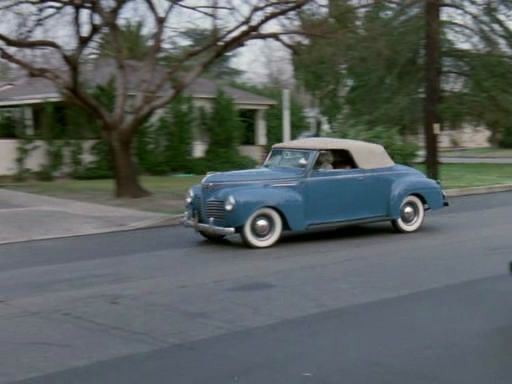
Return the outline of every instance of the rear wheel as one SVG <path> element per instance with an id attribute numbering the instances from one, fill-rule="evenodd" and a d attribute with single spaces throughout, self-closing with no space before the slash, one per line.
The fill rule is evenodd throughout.
<path id="1" fill-rule="evenodd" d="M 395 230 L 402 233 L 408 233 L 413 232 L 419 229 L 423 223 L 424 219 L 424 205 L 422 201 L 416 196 L 410 195 L 405 198 L 402 203 L 400 207 L 400 218 L 392 220 L 392 224 Z"/>
<path id="2" fill-rule="evenodd" d="M 254 248 L 261 248 L 270 247 L 278 241 L 281 235 L 283 227 L 281 216 L 274 209 L 268 208 L 263 208 L 254 212 L 249 218 L 242 228 L 240 232 L 242 239 L 247 246 Z"/>

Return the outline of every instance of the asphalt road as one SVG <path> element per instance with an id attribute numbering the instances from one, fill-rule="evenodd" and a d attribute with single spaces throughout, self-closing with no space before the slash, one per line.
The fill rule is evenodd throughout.
<path id="1" fill-rule="evenodd" d="M 436 383 L 510 383 L 512 379 L 512 278 L 507 273 L 512 254 L 512 192 L 452 199 L 450 209 L 428 215 L 423 230 L 411 235 L 395 235 L 387 223 L 332 232 L 288 236 L 274 248 L 263 250 L 246 250 L 237 239 L 221 244 L 210 244 L 183 228 L 166 228 L 46 241 L 20 243 L 0 246 L 0 383 L 248 383 Z"/>

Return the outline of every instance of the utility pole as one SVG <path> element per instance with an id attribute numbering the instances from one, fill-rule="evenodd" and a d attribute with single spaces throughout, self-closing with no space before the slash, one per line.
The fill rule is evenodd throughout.
<path id="1" fill-rule="evenodd" d="M 290 91 L 287 89 L 283 89 L 282 92 L 282 140 L 285 142 L 291 140 L 291 129 L 290 106 Z"/>
<path id="2" fill-rule="evenodd" d="M 440 97 L 440 4 L 439 0 L 425 0 L 425 20 L 426 28 L 425 32 L 426 42 L 425 46 L 426 58 L 425 78 L 426 84 L 425 90 L 424 121 L 424 127 L 426 158 L 427 175 L 431 178 L 436 180 L 439 179 L 438 158 L 438 149 L 437 136 L 440 132 L 440 120 L 438 108 Z"/>

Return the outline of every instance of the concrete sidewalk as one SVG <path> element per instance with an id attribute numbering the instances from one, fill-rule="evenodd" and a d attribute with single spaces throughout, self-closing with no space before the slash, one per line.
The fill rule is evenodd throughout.
<path id="1" fill-rule="evenodd" d="M 4 243 L 40 239 L 81 235 L 132 229 L 167 224 L 177 221 L 177 216 L 155 213 L 61 199 L 9 190 L 0 189 L 0 244 Z"/>

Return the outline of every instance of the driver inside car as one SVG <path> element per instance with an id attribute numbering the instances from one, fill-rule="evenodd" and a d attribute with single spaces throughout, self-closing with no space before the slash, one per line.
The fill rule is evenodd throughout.
<path id="1" fill-rule="evenodd" d="M 333 168 L 332 164 L 333 162 L 333 157 L 330 151 L 321 151 L 319 154 L 315 167 L 315 169 L 320 170 L 332 170 Z"/>

